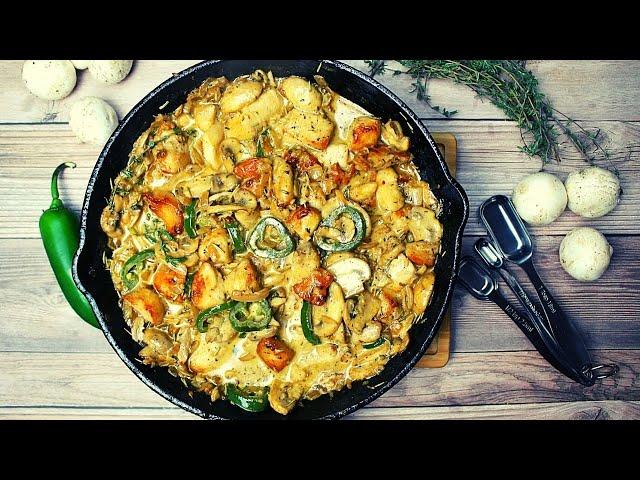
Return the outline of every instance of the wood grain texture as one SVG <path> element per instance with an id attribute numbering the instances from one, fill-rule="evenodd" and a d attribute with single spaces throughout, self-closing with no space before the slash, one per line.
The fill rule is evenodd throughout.
<path id="1" fill-rule="evenodd" d="M 555 107 L 591 128 L 600 128 L 606 133 L 613 160 L 602 165 L 619 169 L 624 193 L 620 205 L 609 215 L 592 221 L 579 218 L 568 211 L 550 226 L 534 228 L 535 260 L 541 275 L 568 315 L 578 323 L 595 361 L 619 363 L 621 375 L 586 389 L 562 376 L 537 354 L 515 325 L 494 304 L 478 301 L 457 287 L 452 301 L 453 323 L 452 358 L 443 369 L 415 369 L 385 396 L 348 418 L 403 419 L 476 418 L 579 419 L 640 418 L 640 239 L 640 61 L 533 61 L 528 64 Z M 154 86 L 196 61 L 136 61 L 132 75 L 116 87 L 99 85 L 84 72 L 74 93 L 62 102 L 44 102 L 28 94 L 20 79 L 21 61 L 2 62 L 0 70 L 0 326 L 0 418 L 194 418 L 152 392 L 133 375 L 113 352 L 101 333 L 81 321 L 67 305 L 51 271 L 39 238 L 37 219 L 50 202 L 49 183 L 52 170 L 61 161 L 76 161 L 78 169 L 64 172 L 60 184 L 65 203 L 78 213 L 90 173 L 101 148 L 78 143 L 66 123 L 70 104 L 85 95 L 98 95 L 112 103 L 121 117 Z M 470 197 L 471 214 L 462 251 L 470 252 L 474 241 L 485 232 L 475 216 L 479 204 L 494 193 L 509 194 L 520 178 L 541 168 L 540 160 L 527 157 L 517 149 L 521 142 L 518 128 L 494 106 L 475 97 L 468 88 L 443 80 L 430 83 L 432 102 L 460 112 L 449 121 L 416 100 L 408 78 L 387 76 L 380 79 L 414 109 L 432 132 L 453 132 L 458 142 L 458 178 Z M 610 268 L 597 283 L 585 284 L 571 279 L 559 266 L 557 252 L 562 236 L 577 225 L 593 225 L 606 234 L 615 251 Z M 586 164 L 569 145 L 562 146 L 563 162 L 544 167 L 562 177 Z M 364 68 L 363 61 L 347 61 L 357 68 Z M 515 266 L 511 272 L 524 278 Z M 504 285 L 501 290 L 513 299 Z"/>
<path id="2" fill-rule="evenodd" d="M 640 356 L 638 351 L 613 350 L 599 353 L 599 360 L 620 364 L 620 374 L 615 378 L 609 378 L 590 388 L 584 388 L 557 372 L 535 352 L 453 353 L 448 365 L 440 369 L 414 369 L 397 385 L 373 403 L 373 407 L 453 406 L 468 405 L 541 403 L 595 400 L 620 400 L 637 401 L 640 395 Z M 139 381 L 114 353 L 41 353 L 1 352 L 0 357 L 0 405 L 16 407 L 59 407 L 70 406 L 112 408 L 130 408 L 167 407 L 172 405 Z"/>
<path id="3" fill-rule="evenodd" d="M 91 352 L 111 352 L 110 348 L 99 331 L 86 324 L 70 309 L 58 287 L 39 239 L 13 240 L 0 238 L 0 285 L 3 298 L 0 302 L 0 351 Z M 610 268 L 596 284 L 581 283 L 568 276 L 559 265 L 557 251 L 562 237 L 536 237 L 535 262 L 541 276 L 565 311 L 576 323 L 583 333 L 588 346 L 593 349 L 640 349 L 640 329 L 638 313 L 640 309 L 640 259 L 637 254 L 640 249 L 640 237 L 608 236 L 615 251 Z M 458 352 L 526 350 L 533 348 L 520 331 L 498 307 L 491 303 L 477 300 L 460 287 L 456 287 L 452 303 L 453 335 L 451 349 Z M 463 253 L 471 253 L 476 237 L 465 237 Z M 515 266 L 511 271 L 519 277 L 534 299 L 535 293 Z M 503 283 L 500 290 L 511 298 Z M 613 315 L 611 309 L 611 304 L 617 306 Z"/>
<path id="4" fill-rule="evenodd" d="M 62 174 L 60 184 L 63 197 L 68 206 L 79 213 L 87 182 L 100 149 L 77 142 L 67 125 L 49 125 L 0 125 L 0 238 L 39 238 L 37 222 L 41 213 L 50 203 L 49 185 L 51 172 L 61 161 L 74 161 L 79 166 L 74 170 Z M 463 122 L 439 121 L 426 121 L 427 126 L 435 132 L 449 130 L 456 136 L 458 143 L 458 168 L 457 177 L 469 196 L 471 213 L 465 233 L 469 235 L 480 235 L 486 232 L 475 215 L 479 206 L 487 197 L 496 194 L 509 194 L 521 178 L 540 169 L 540 162 L 519 152 L 520 137 L 514 122 L 483 121 Z M 608 133 L 612 147 L 612 164 L 619 169 L 624 193 L 620 203 L 613 212 L 601 218 L 588 220 L 577 216 L 568 210 L 555 222 L 548 226 L 531 228 L 532 233 L 538 235 L 554 235 L 565 234 L 574 226 L 591 225 L 605 233 L 622 234 L 640 234 L 638 211 L 640 203 L 640 183 L 636 181 L 640 174 L 640 123 L 602 122 L 597 125 Z M 567 146 L 567 154 L 561 164 L 548 165 L 546 169 L 564 179 L 569 172 L 587 165 Z"/>
<path id="5" fill-rule="evenodd" d="M 640 97 L 628 93 L 640 91 L 640 61 L 556 61 L 529 61 L 529 67 L 539 79 L 542 90 L 556 108 L 578 120 L 609 120 L 640 121 Z M 121 118 L 150 91 L 172 75 L 196 63 L 196 60 L 174 60 L 170 61 L 144 60 L 135 61 L 132 71 L 124 81 L 116 85 L 103 85 L 94 80 L 87 71 L 78 72 L 78 85 L 70 96 L 60 101 L 52 102 L 39 99 L 29 94 L 21 80 L 22 61 L 3 61 L 0 70 L 0 105 L 4 106 L 0 112 L 0 123 L 49 122 L 67 122 L 70 105 L 80 98 L 90 95 L 102 97 L 112 104 Z M 434 105 L 441 105 L 450 110 L 458 110 L 457 119 L 505 119 L 504 115 L 497 107 L 476 97 L 469 88 L 445 80 L 432 80 L 429 90 Z M 411 87 L 412 79 L 405 76 L 384 75 L 376 78 L 400 97 L 421 117 L 432 119 L 443 119 L 441 115 L 416 99 Z M 345 62 L 363 71 L 368 71 L 364 61 L 346 60 Z"/>
<path id="6" fill-rule="evenodd" d="M 614 401 L 584 401 L 584 402 L 507 405 L 487 405 L 440 407 L 366 407 L 346 417 L 345 420 L 365 419 L 372 420 L 437 420 L 460 419 L 495 420 L 559 420 L 621 420 L 640 417 L 640 402 Z M 26 407 L 0 407 L 0 420 L 186 420 L 199 418 L 177 407 L 159 408 L 155 407 L 143 408 L 52 407 L 32 408 Z"/>

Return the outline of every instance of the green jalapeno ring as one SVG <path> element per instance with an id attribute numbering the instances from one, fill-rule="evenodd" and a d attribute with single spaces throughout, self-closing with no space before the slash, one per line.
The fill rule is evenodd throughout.
<path id="1" fill-rule="evenodd" d="M 208 324 L 206 327 L 204 323 L 209 317 L 214 315 L 231 309 L 238 302 L 230 301 L 204 310 L 199 313 L 196 319 L 196 326 L 197 330 L 201 333 L 205 333 L 208 329 Z"/>
<path id="2" fill-rule="evenodd" d="M 258 392 L 249 391 L 246 389 L 240 389 L 236 384 L 226 384 L 226 397 L 231 403 L 249 412 L 260 412 L 266 410 L 269 404 L 268 399 L 268 388 L 265 388 Z"/>
<path id="3" fill-rule="evenodd" d="M 265 217 L 258 222 L 252 231 L 249 236 L 248 243 L 250 248 L 254 254 L 260 257 L 273 259 L 278 258 L 283 258 L 293 252 L 295 248 L 294 240 L 283 223 L 274 217 Z M 280 235 L 285 245 L 279 250 L 267 247 L 259 247 L 257 243 L 264 239 L 265 230 L 268 225 L 275 228 Z"/>
<path id="4" fill-rule="evenodd" d="M 236 302 L 231 309 L 229 317 L 232 327 L 239 332 L 248 332 L 262 330 L 268 326 L 272 318 L 272 312 L 268 300 L 264 299 L 257 302 Z"/>
<path id="5" fill-rule="evenodd" d="M 232 240 L 234 253 L 238 254 L 243 253 L 247 251 L 244 241 L 243 237 L 242 228 L 238 222 L 233 221 L 226 224 L 226 228 Z"/>
<path id="6" fill-rule="evenodd" d="M 372 349 L 376 348 L 380 346 L 387 340 L 385 337 L 381 336 L 375 341 L 367 344 L 363 344 L 363 348 L 368 349 Z"/>
<path id="7" fill-rule="evenodd" d="M 346 205 L 341 205 L 332 211 L 320 224 L 321 227 L 332 227 L 338 218 L 342 215 L 346 215 L 354 222 L 355 232 L 351 239 L 343 243 L 327 239 L 314 233 L 314 238 L 318 247 L 324 250 L 334 252 L 338 252 L 351 250 L 357 247 L 364 239 L 366 231 L 366 223 L 362 213 L 352 206 Z"/>
<path id="8" fill-rule="evenodd" d="M 320 344 L 321 342 L 320 338 L 313 332 L 312 311 L 311 305 L 308 301 L 303 301 L 301 313 L 301 324 L 303 333 L 305 337 L 311 344 L 316 345 Z"/>
<path id="9" fill-rule="evenodd" d="M 184 229 L 190 238 L 195 239 L 197 236 L 196 213 L 195 207 L 196 207 L 198 200 L 194 198 L 191 203 L 187 206 L 185 210 L 184 221 Z"/>
<path id="10" fill-rule="evenodd" d="M 121 270 L 120 276 L 127 291 L 133 290 L 139 281 L 139 277 L 134 270 L 147 260 L 155 255 L 155 249 L 151 248 L 137 253 L 130 257 L 124 264 Z"/>

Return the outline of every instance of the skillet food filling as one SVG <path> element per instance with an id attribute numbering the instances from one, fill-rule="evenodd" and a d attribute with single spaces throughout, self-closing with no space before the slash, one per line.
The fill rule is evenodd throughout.
<path id="1" fill-rule="evenodd" d="M 285 415 L 302 399 L 314 399 L 378 374 L 389 360 L 408 346 L 410 329 L 429 304 L 434 283 L 434 269 L 442 234 L 439 204 L 412 161 L 409 141 L 397 121 L 384 122 L 331 90 L 322 77 L 316 75 L 314 84 L 300 77 L 277 78 L 260 70 L 230 82 L 224 77 L 207 79 L 172 113 L 158 115 L 134 144 L 127 167 L 119 173 L 100 221 L 113 254 L 104 260 L 121 300 L 122 309 L 133 338 L 143 346 L 139 355 L 145 364 L 165 367 L 186 384 L 209 395 L 213 402 L 223 397 L 244 410 L 259 412 L 269 407 Z"/>

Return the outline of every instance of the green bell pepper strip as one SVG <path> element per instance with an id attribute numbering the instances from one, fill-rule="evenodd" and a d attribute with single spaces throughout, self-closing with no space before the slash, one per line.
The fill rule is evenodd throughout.
<path id="1" fill-rule="evenodd" d="M 248 239 L 249 247 L 255 255 L 264 258 L 284 258 L 295 250 L 295 243 L 284 224 L 274 217 L 265 217 L 259 221 L 250 234 Z M 275 228 L 280 235 L 284 246 L 280 249 L 275 249 L 267 247 L 261 247 L 257 244 L 264 239 L 265 228 L 268 226 Z"/>
<path id="2" fill-rule="evenodd" d="M 238 222 L 230 222 L 226 224 L 226 228 L 232 240 L 233 244 L 233 249 L 236 254 L 243 253 L 247 251 L 244 241 L 241 227 Z"/>
<path id="3" fill-rule="evenodd" d="M 208 329 L 208 325 L 203 324 L 209 317 L 227 310 L 229 310 L 238 302 L 231 301 L 207 309 L 200 312 L 197 317 L 196 322 L 196 327 L 200 333 L 205 333 Z"/>
<path id="4" fill-rule="evenodd" d="M 268 399 L 268 389 L 262 389 L 258 392 L 251 392 L 245 389 L 241 389 L 237 386 L 233 384 L 227 384 L 226 389 L 226 395 L 228 400 L 233 404 L 249 412 L 260 412 L 266 410 L 269 404 Z"/>
<path id="5" fill-rule="evenodd" d="M 120 276 L 125 286 L 127 291 L 133 290 L 139 281 L 139 277 L 134 270 L 147 260 L 155 255 L 155 249 L 151 248 L 137 253 L 130 257 L 124 264 L 121 270 Z"/>
<path id="6" fill-rule="evenodd" d="M 184 229 L 187 234 L 190 238 L 195 239 L 197 236 L 196 214 L 196 210 L 195 210 L 198 200 L 193 198 L 193 201 L 186 207 L 184 217 Z"/>
<path id="7" fill-rule="evenodd" d="M 59 196 L 57 182 L 59 174 L 66 168 L 75 168 L 77 164 L 70 162 L 61 164 L 54 170 L 51 181 L 51 189 L 52 201 L 49 208 L 43 212 L 39 220 L 39 229 L 45 250 L 56 279 L 67 301 L 76 313 L 85 321 L 94 327 L 100 328 L 97 320 L 89 303 L 84 295 L 79 291 L 72 278 L 71 270 L 73 259 L 79 244 L 79 222 L 75 215 L 65 207 Z"/>
<path id="8" fill-rule="evenodd" d="M 352 250 L 358 246 L 364 239 L 366 231 L 366 223 L 362 214 L 354 207 L 347 205 L 341 205 L 332 211 L 320 224 L 321 227 L 332 227 L 341 215 L 346 215 L 354 222 L 355 228 L 355 232 L 352 238 L 343 243 L 322 237 L 316 233 L 314 236 L 317 246 L 326 251 L 335 252 L 339 252 Z"/>
<path id="9" fill-rule="evenodd" d="M 188 297 L 192 296 L 191 295 L 192 285 L 195 274 L 195 272 L 194 272 L 187 275 L 185 282 L 184 290 L 184 294 Z"/>
<path id="10" fill-rule="evenodd" d="M 316 345 L 320 344 L 321 342 L 318 336 L 313 332 L 312 311 L 311 305 L 308 301 L 303 301 L 301 313 L 301 320 L 302 330 L 305 337 L 311 344 Z"/>
<path id="11" fill-rule="evenodd" d="M 376 341 L 366 344 L 363 345 L 363 348 L 368 349 L 373 349 L 378 347 L 382 345 L 386 340 L 386 338 L 381 336 Z"/>
<path id="12" fill-rule="evenodd" d="M 268 129 L 267 127 L 259 136 L 257 142 L 256 157 L 266 157 L 264 149 L 264 140 L 268 135 Z"/>
<path id="13" fill-rule="evenodd" d="M 272 318 L 272 312 L 268 301 L 266 299 L 256 302 L 236 302 L 231 309 L 229 318 L 232 326 L 237 332 L 250 332 L 264 329 L 268 326 Z"/>

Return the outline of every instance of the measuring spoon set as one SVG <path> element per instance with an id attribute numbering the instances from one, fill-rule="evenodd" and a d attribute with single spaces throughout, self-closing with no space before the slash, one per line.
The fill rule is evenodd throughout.
<path id="1" fill-rule="evenodd" d="M 458 280 L 475 298 L 494 302 L 511 318 L 543 357 L 558 370 L 573 380 L 585 386 L 593 386 L 597 380 L 614 375 L 619 371 L 616 365 L 594 364 L 580 333 L 570 319 L 566 316 L 541 279 L 533 265 L 533 245 L 531 237 L 509 198 L 503 195 L 496 195 L 486 200 L 479 209 L 479 215 L 491 238 L 481 238 L 475 243 L 474 248 L 482 262 L 470 256 L 462 257 L 458 271 Z M 524 271 L 536 290 L 539 303 L 534 303 L 517 280 L 506 267 L 507 262 L 517 265 Z M 500 292 L 496 274 L 503 280 L 516 296 L 525 313 L 513 306 Z"/>

